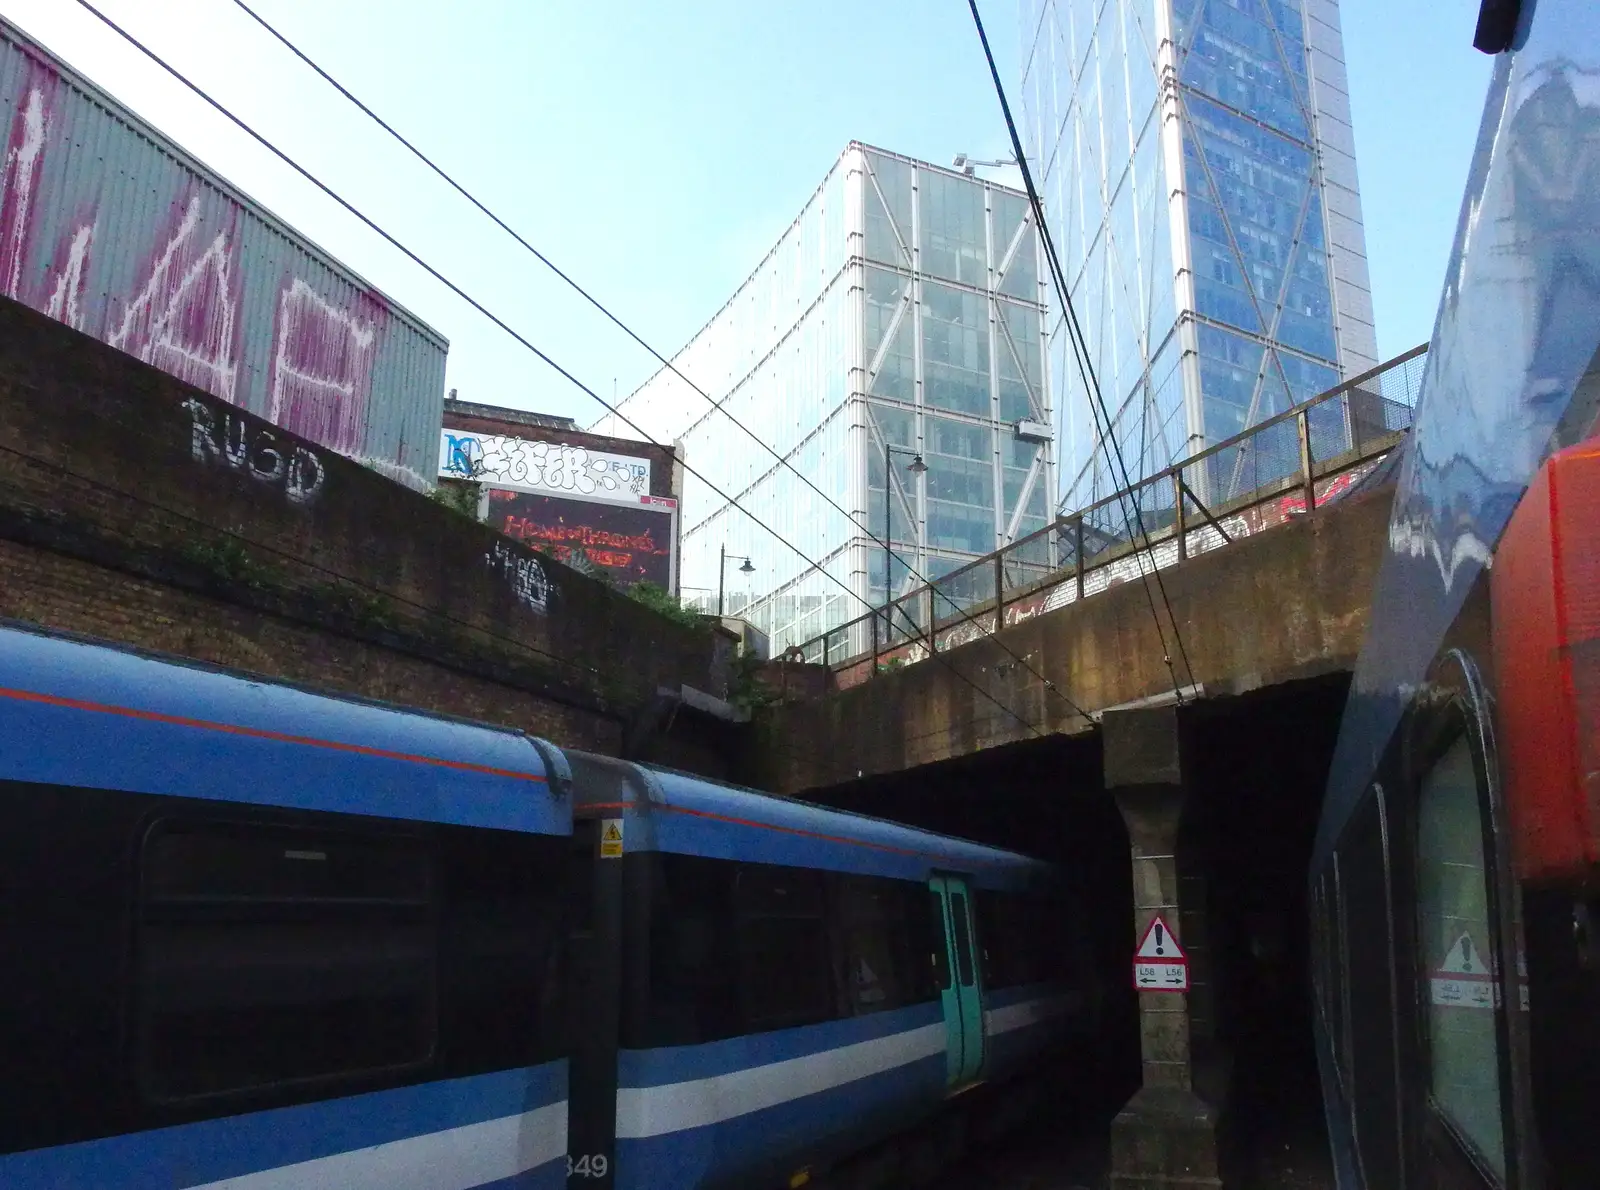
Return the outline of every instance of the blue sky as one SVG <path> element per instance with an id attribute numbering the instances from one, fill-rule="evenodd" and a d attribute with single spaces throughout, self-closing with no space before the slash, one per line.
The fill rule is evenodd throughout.
<path id="1" fill-rule="evenodd" d="M 959 151 L 990 158 L 1006 155 L 1008 140 L 963 0 L 459 0 L 444 6 L 409 0 L 251 0 L 254 6 L 665 353 L 672 353 L 721 306 L 798 212 L 846 143 L 853 138 L 942 163 Z M 604 395 L 625 394 L 652 372 L 654 362 L 431 176 L 225 0 L 97 0 L 98 4 Z M 1343 0 L 1343 18 L 1380 354 L 1387 358 L 1429 337 L 1491 63 L 1469 47 L 1478 0 Z M 594 419 L 602 410 L 128 47 L 71 0 L 0 0 L 1 12 L 208 164 L 451 339 L 448 383 L 461 397 Z M 1014 0 L 980 3 L 1013 103 L 1020 102 L 1018 9 Z"/>

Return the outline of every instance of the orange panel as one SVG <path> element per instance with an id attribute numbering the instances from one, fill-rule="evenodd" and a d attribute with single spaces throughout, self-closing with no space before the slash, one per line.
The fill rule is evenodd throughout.
<path id="1" fill-rule="evenodd" d="M 1522 878 L 1549 879 L 1581 874 L 1600 861 L 1600 448 L 1592 441 L 1552 456 L 1543 466 L 1516 509 L 1498 547 L 1491 571 L 1493 642 L 1498 692 L 1499 743 L 1517 872 Z"/>

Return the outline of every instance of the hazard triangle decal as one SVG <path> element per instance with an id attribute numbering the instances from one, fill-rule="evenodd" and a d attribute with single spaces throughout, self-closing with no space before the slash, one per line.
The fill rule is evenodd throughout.
<path id="1" fill-rule="evenodd" d="M 1140 991 L 1183 992 L 1189 990 L 1187 956 L 1159 914 L 1150 923 L 1140 943 L 1133 961 L 1134 986 Z"/>

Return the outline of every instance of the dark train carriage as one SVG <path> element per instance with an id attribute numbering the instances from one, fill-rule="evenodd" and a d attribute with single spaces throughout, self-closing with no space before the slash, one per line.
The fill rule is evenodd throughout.
<path id="1" fill-rule="evenodd" d="M 1319 1055 L 1340 1187 L 1587 1188 L 1600 1184 L 1600 950 L 1593 931 L 1600 862 L 1600 437 L 1600 8 L 1579 0 L 1542 0 L 1537 4 L 1485 4 L 1479 43 L 1500 49 L 1414 427 L 1406 447 L 1370 626 L 1343 721 L 1311 872 Z"/>
<path id="2" fill-rule="evenodd" d="M 304 690 L 41 632 L 0 626 L 0 1185 L 9 1190 L 181 1186 L 378 1188 L 565 1184 L 567 1065 L 564 1054 L 562 904 L 571 819 L 560 752 L 521 734 Z"/>
<path id="3" fill-rule="evenodd" d="M 593 871 L 588 923 L 575 958 L 580 986 L 573 1084 L 573 1164 L 594 1186 L 796 1186 L 823 1175 L 835 1162 L 939 1114 L 953 1098 L 1047 1062 L 1063 1039 L 1088 1027 L 1093 1002 L 1086 989 L 1083 942 L 1073 907 L 1053 870 L 1038 861 L 902 826 L 574 752 L 577 798 L 574 842 Z"/>

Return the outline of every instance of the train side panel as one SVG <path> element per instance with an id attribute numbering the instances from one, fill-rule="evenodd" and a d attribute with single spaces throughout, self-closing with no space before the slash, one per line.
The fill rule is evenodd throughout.
<path id="1" fill-rule="evenodd" d="M 564 884 L 569 810 L 551 789 L 550 748 L 506 731 L 352 701 L 50 634 L 0 627 L 0 951 L 0 1046 L 7 1111 L 0 1118 L 0 1183 L 8 1187 L 418 1187 L 565 1184 L 567 1074 L 562 1027 Z"/>

